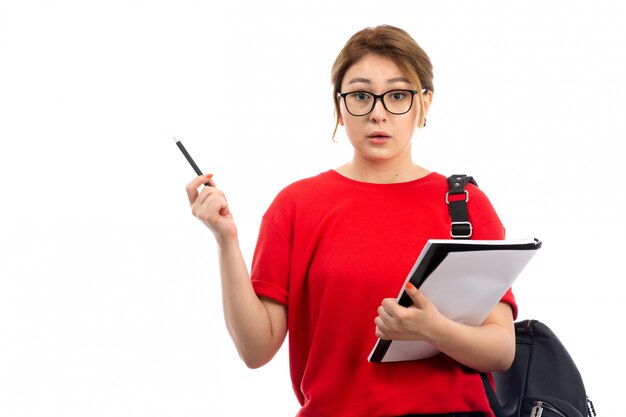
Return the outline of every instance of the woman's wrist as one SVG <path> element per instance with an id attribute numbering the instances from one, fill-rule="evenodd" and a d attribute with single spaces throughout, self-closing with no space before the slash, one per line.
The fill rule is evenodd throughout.
<path id="1" fill-rule="evenodd" d="M 239 249 L 239 245 L 238 236 L 236 232 L 234 233 L 229 233 L 225 235 L 220 235 L 216 233 L 214 234 L 218 247 L 221 252 L 227 252 L 233 249 Z"/>

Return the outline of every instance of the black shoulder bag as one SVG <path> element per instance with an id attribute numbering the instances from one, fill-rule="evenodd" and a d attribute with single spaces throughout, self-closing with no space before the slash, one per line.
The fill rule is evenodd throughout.
<path id="1" fill-rule="evenodd" d="M 595 417 L 596 413 L 593 405 L 587 396 L 583 381 L 575 363 L 556 335 L 544 324 L 536 320 L 525 320 L 515 323 L 516 343 L 516 351 L 513 365 L 505 372 L 493 372 L 496 390 L 494 391 L 485 373 L 480 373 L 490 405 L 496 417 Z M 448 205 L 451 218 L 451 239 L 470 239 L 473 231 L 467 208 L 470 194 L 466 187 L 468 183 L 478 186 L 476 182 L 471 176 L 461 175 L 453 175 L 448 178 L 448 191 L 445 200 Z"/>

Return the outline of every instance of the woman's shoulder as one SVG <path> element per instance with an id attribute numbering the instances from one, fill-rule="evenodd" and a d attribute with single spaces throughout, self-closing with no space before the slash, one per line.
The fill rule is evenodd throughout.
<path id="1" fill-rule="evenodd" d="M 293 182 L 287 185 L 278 192 L 274 198 L 269 208 L 269 212 L 276 211 L 290 211 L 300 206 L 319 200 L 321 195 L 327 195 L 333 187 L 333 176 L 332 171 L 326 171 L 313 176 L 300 179 Z"/>
<path id="2" fill-rule="evenodd" d="M 485 193 L 483 189 L 482 189 L 477 185 L 473 183 L 468 181 L 465 186 L 465 190 L 469 193 L 470 196 L 474 196 L 482 199 L 487 198 Z M 449 189 L 449 181 L 454 178 L 459 176 L 455 175 L 446 176 L 438 174 L 436 180 L 440 187 L 441 186 L 446 187 L 446 189 Z"/>
<path id="3" fill-rule="evenodd" d="M 286 199 L 296 199 L 309 196 L 313 193 L 327 190 L 332 187 L 332 183 L 334 182 L 334 171 L 330 170 L 318 174 L 297 180 L 291 183 L 278 192 L 277 198 Z"/>

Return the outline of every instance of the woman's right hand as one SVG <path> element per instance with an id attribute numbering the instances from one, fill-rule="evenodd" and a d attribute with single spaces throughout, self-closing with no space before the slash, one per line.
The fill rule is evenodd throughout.
<path id="1" fill-rule="evenodd" d="M 197 218 L 211 230 L 218 242 L 225 242 L 229 240 L 237 238 L 237 229 L 227 202 L 224 192 L 216 188 L 211 174 L 197 177 L 186 186 L 186 190 L 191 207 L 193 215 Z M 208 182 L 211 186 L 204 186 L 202 190 L 198 193 L 198 189 Z"/>

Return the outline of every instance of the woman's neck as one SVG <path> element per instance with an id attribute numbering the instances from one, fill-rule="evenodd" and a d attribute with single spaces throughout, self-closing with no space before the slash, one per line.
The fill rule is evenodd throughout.
<path id="1" fill-rule="evenodd" d="M 364 161 L 354 158 L 353 160 L 335 170 L 342 175 L 351 179 L 363 182 L 386 184 L 389 183 L 398 183 L 412 181 L 423 177 L 429 174 L 429 171 L 417 165 L 410 161 L 401 164 L 383 163 L 368 161 Z"/>

